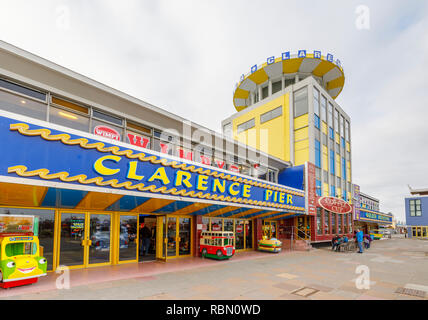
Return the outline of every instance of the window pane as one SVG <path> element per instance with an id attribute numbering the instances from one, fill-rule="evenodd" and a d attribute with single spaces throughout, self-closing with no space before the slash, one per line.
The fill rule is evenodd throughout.
<path id="1" fill-rule="evenodd" d="M 323 96 L 322 95 L 321 102 L 321 120 L 326 121 L 327 105 L 327 101 L 325 97 Z"/>
<path id="2" fill-rule="evenodd" d="M 14 113 L 20 114 L 41 120 L 46 120 L 47 109 L 47 105 L 42 103 L 38 102 L 11 94 L 0 90 L 0 109 Z"/>
<path id="3" fill-rule="evenodd" d="M 52 270 L 53 266 L 54 237 L 55 215 L 54 210 L 29 209 L 13 208 L 0 208 L 0 214 L 13 215 L 24 215 L 26 216 L 31 215 L 35 216 L 39 218 L 39 230 L 38 234 L 40 247 L 43 247 L 43 255 L 47 261 L 47 270 Z"/>
<path id="4" fill-rule="evenodd" d="M 138 227 L 137 222 L 137 216 L 129 216 L 121 215 L 120 218 L 119 254 L 119 261 L 133 260 L 137 260 L 137 231 Z"/>
<path id="5" fill-rule="evenodd" d="M 126 142 L 131 144 L 135 146 L 141 147 L 149 149 L 151 148 L 151 142 L 150 144 L 151 138 L 148 136 L 142 135 L 141 133 L 128 130 L 127 129 Z"/>
<path id="6" fill-rule="evenodd" d="M 217 218 L 212 218 L 211 221 L 211 231 L 222 231 L 222 221 L 224 220 Z"/>
<path id="7" fill-rule="evenodd" d="M 264 99 L 268 97 L 269 89 L 267 85 L 266 87 L 262 88 L 262 99 Z"/>
<path id="8" fill-rule="evenodd" d="M 224 219 L 224 231 L 229 231 L 233 232 L 233 230 L 234 220 L 230 219 Z"/>
<path id="9" fill-rule="evenodd" d="M 314 113 L 319 116 L 320 114 L 320 109 L 319 96 L 319 92 L 314 86 L 313 89 L 313 101 Z"/>
<path id="10" fill-rule="evenodd" d="M 254 118 L 246 122 L 239 125 L 238 124 L 237 131 L 239 133 L 240 133 L 244 131 L 254 127 L 255 125 L 255 120 Z"/>
<path id="11" fill-rule="evenodd" d="M 317 233 L 318 235 L 322 235 L 322 213 L 321 208 L 318 207 L 317 210 Z"/>
<path id="12" fill-rule="evenodd" d="M 307 87 L 304 88 L 299 90 L 294 93 L 294 101 L 295 113 L 295 117 L 298 117 L 307 113 L 308 113 L 308 102 Z"/>
<path id="13" fill-rule="evenodd" d="M 116 124 L 120 126 L 123 124 L 123 120 L 119 118 L 103 113 L 96 110 L 93 110 L 93 117 L 103 120 L 108 121 L 112 123 Z"/>
<path id="14" fill-rule="evenodd" d="M 0 87 L 26 95 L 43 101 L 46 101 L 46 95 L 43 93 L 24 87 L 10 82 L 5 80 L 0 79 Z"/>
<path id="15" fill-rule="evenodd" d="M 282 88 L 282 82 L 280 79 L 279 81 L 273 82 L 272 85 L 272 94 L 276 94 L 275 93 L 280 91 Z"/>
<path id="16" fill-rule="evenodd" d="M 122 141 L 123 132 L 122 128 L 93 119 L 92 124 L 92 128 L 91 133 L 110 139 L 118 141 Z"/>
<path id="17" fill-rule="evenodd" d="M 85 132 L 89 132 L 89 118 L 81 115 L 51 106 L 50 109 L 49 121 L 53 123 Z"/>

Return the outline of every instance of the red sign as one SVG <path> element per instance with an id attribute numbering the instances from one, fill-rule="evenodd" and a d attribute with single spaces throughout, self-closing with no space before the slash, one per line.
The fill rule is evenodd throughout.
<path id="1" fill-rule="evenodd" d="M 318 199 L 318 202 L 321 207 L 325 209 L 334 213 L 342 214 L 346 214 L 352 212 L 352 206 L 348 203 L 345 201 L 341 199 L 332 197 L 323 197 Z"/>
<path id="2" fill-rule="evenodd" d="M 120 133 L 113 129 L 106 126 L 98 126 L 94 128 L 94 134 L 97 135 L 107 138 L 120 141 L 121 139 Z"/>
<path id="3" fill-rule="evenodd" d="M 220 225 L 217 224 L 213 224 L 212 227 L 212 231 L 221 231 L 221 229 Z"/>
<path id="4" fill-rule="evenodd" d="M 243 231 L 243 226 L 241 225 L 237 225 L 236 228 L 236 233 L 242 233 Z"/>

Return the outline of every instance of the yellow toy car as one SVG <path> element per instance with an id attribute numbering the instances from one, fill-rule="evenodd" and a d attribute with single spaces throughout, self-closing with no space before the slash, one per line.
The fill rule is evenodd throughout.
<path id="1" fill-rule="evenodd" d="M 271 238 L 270 240 L 268 239 L 263 239 L 258 241 L 258 250 L 261 251 L 276 253 L 277 253 L 281 252 L 282 248 L 282 242 L 275 238 Z"/>
<path id="2" fill-rule="evenodd" d="M 37 282 L 39 277 L 45 276 L 47 271 L 47 261 L 44 257 L 40 256 L 39 238 L 33 233 L 37 231 L 37 223 L 35 217 L 31 216 L 23 216 L 1 215 L 0 220 L 1 229 L 0 230 L 0 287 L 5 288 L 9 288 L 33 283 Z"/>

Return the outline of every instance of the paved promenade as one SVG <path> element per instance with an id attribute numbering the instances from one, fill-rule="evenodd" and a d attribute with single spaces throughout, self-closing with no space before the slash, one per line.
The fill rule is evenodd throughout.
<path id="1" fill-rule="evenodd" d="M 199 299 L 314 299 L 401 299 L 428 300 L 428 241 L 395 238 L 373 242 L 373 247 L 362 254 L 333 252 L 327 248 L 320 248 L 307 252 L 287 252 L 278 255 L 258 252 L 235 256 L 232 261 L 220 261 L 193 259 L 187 261 L 167 263 L 169 269 L 165 269 L 165 264 L 158 262 L 140 265 L 123 266 L 71 271 L 70 284 L 71 288 L 58 290 L 55 285 L 58 275 L 52 274 L 31 287 L 19 288 L 0 291 L 0 299 L 188 299 L 192 300 Z"/>

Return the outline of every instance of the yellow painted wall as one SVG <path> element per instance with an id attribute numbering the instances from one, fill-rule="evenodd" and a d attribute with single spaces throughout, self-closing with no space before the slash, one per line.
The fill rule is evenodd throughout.
<path id="1" fill-rule="evenodd" d="M 289 133 L 290 129 L 289 120 L 289 95 L 288 93 L 284 95 L 266 103 L 265 104 L 238 117 L 233 120 L 233 125 L 234 139 L 260 150 L 285 161 L 290 161 L 290 138 Z M 277 108 L 277 107 L 282 106 L 282 116 L 260 124 L 260 116 L 265 113 Z M 250 120 L 255 117 L 255 127 L 249 130 L 237 134 L 237 126 Z M 267 141 L 267 147 L 264 142 Z"/>
<path id="2" fill-rule="evenodd" d="M 341 159 L 340 155 L 336 154 L 336 162 L 335 167 L 336 165 L 335 171 L 336 169 L 336 175 L 339 177 L 341 177 Z"/>
<path id="3" fill-rule="evenodd" d="M 329 171 L 328 166 L 328 150 L 327 146 L 323 145 L 322 148 L 323 155 L 322 153 L 323 159 L 323 170 L 328 171 Z"/>
<path id="4" fill-rule="evenodd" d="M 306 114 L 301 116 L 294 119 L 294 142 L 295 162 L 294 162 L 296 166 L 301 165 L 309 161 L 309 139 L 308 114 Z"/>
<path id="5" fill-rule="evenodd" d="M 347 174 L 347 181 L 350 182 L 351 180 L 351 164 L 349 160 L 347 162 L 346 160 Z"/>
<path id="6" fill-rule="evenodd" d="M 329 196 L 329 187 L 328 183 L 324 183 L 323 186 L 323 190 L 324 188 L 323 192 L 323 196 Z"/>

